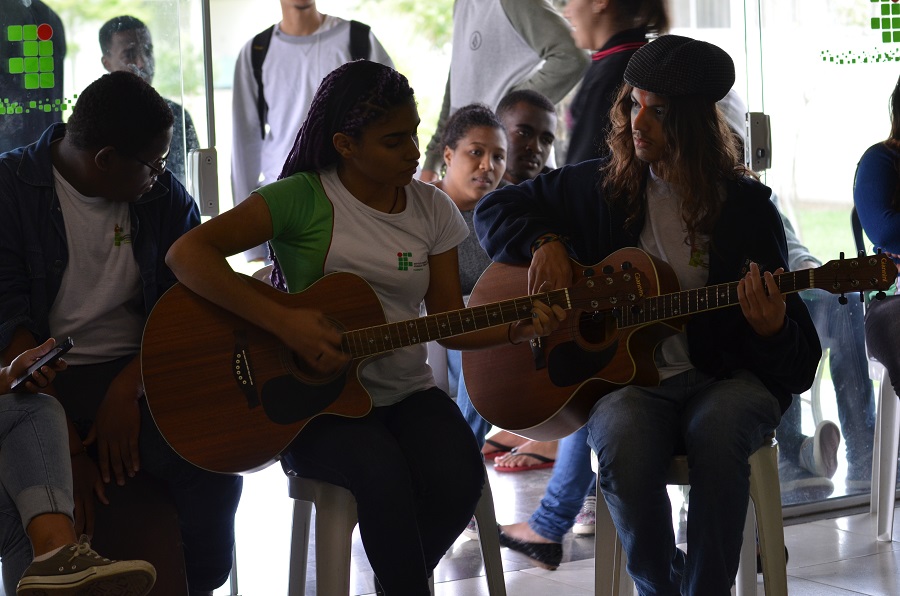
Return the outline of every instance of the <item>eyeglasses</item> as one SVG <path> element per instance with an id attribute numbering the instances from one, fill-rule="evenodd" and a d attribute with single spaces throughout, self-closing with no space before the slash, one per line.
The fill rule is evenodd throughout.
<path id="1" fill-rule="evenodd" d="M 165 170 L 168 154 L 166 154 L 158 160 L 153 164 L 147 162 L 135 156 L 132 156 L 133 159 L 150 169 L 152 175 L 156 176 L 160 176 Z"/>

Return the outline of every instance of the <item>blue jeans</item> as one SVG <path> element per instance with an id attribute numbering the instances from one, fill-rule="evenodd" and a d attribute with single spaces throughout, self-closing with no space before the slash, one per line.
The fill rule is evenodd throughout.
<path id="1" fill-rule="evenodd" d="M 452 395 L 454 386 L 456 386 L 456 402 L 465 420 L 475 436 L 480 450 L 484 445 L 486 436 L 492 425 L 481 416 L 474 407 L 472 403 L 466 387 L 461 366 L 461 352 L 456 350 L 447 350 L 448 370 L 449 381 Z"/>
<path id="2" fill-rule="evenodd" d="M 2 559 L 3 585 L 7 595 L 13 595 L 18 581 L 33 558 L 31 543 L 24 531 L 33 518 L 43 514 L 60 513 L 72 517 L 74 508 L 71 465 L 68 448 L 66 423 L 62 407 L 55 398 L 41 394 L 12 394 L 0 396 L 0 513 L 0 555 Z"/>
<path id="3" fill-rule="evenodd" d="M 458 409 L 443 391 L 435 387 L 411 395 L 396 404 L 375 408 L 365 417 L 320 416 L 311 421 L 283 454 L 282 464 L 286 472 L 292 472 L 302 477 L 315 478 L 346 488 L 352 492 L 357 502 L 360 536 L 374 573 L 387 594 L 429 595 L 428 577 L 471 519 L 483 488 L 485 476 L 483 461 L 472 437 Z"/>
<path id="4" fill-rule="evenodd" d="M 829 365 L 836 396 L 836 400 L 841 430 L 846 442 L 848 464 L 856 471 L 870 473 L 874 431 L 875 411 L 873 386 L 868 374 L 868 365 L 866 352 L 863 303 L 851 296 L 847 305 L 841 305 L 835 296 L 823 290 L 813 290 L 802 291 L 801 296 L 808 309 L 819 336 L 823 350 L 829 349 Z M 786 411 L 778 428 L 779 451 L 782 456 L 797 464 L 801 444 L 805 437 L 801 431 L 801 409 L 799 396 L 794 396 L 791 407 Z"/>
<path id="5" fill-rule="evenodd" d="M 596 477 L 591 468 L 590 461 L 591 449 L 587 442 L 589 428 L 585 426 L 559 442 L 556 460 L 551 477 L 538 508 L 532 515 L 528 522 L 531 529 L 544 538 L 557 542 L 562 542 L 562 538 L 572 527 L 585 498 L 594 488 Z"/>
<path id="6" fill-rule="evenodd" d="M 588 444 L 597 452 L 600 469 L 599 487 L 607 503 L 628 560 L 628 570 L 642 596 L 707 595 L 722 596 L 729 593 L 737 571 L 744 524 L 749 500 L 749 456 L 761 445 L 763 438 L 777 427 L 781 413 L 778 400 L 748 371 L 735 371 L 730 379 L 716 379 L 693 369 L 665 381 L 658 387 L 627 386 L 602 398 L 594 408 L 588 424 Z M 664 479 L 673 455 L 686 452 L 690 471 L 691 499 L 687 530 L 688 556 L 676 548 L 671 507 Z"/>

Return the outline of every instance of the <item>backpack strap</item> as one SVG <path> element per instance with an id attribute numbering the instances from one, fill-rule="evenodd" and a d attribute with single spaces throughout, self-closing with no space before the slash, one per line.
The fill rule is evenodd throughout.
<path id="1" fill-rule="evenodd" d="M 254 37 L 251 44 L 251 63 L 258 90 L 257 106 L 262 138 L 265 139 L 265 128 L 268 108 L 264 94 L 262 72 L 262 66 L 270 44 L 275 25 L 274 24 Z"/>
<path id="2" fill-rule="evenodd" d="M 351 60 L 369 59 L 371 52 L 371 44 L 369 35 L 370 31 L 370 26 L 355 20 L 350 20 L 350 48 Z"/>

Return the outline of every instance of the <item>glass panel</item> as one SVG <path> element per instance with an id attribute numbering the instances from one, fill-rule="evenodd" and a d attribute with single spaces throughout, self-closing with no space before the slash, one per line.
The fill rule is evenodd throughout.
<path id="1" fill-rule="evenodd" d="M 853 181 L 856 164 L 867 147 L 886 138 L 890 130 L 888 100 L 895 83 L 900 25 L 900 4 L 889 0 L 854 1 L 846 0 L 758 0 L 761 32 L 759 103 L 751 109 L 763 109 L 771 116 L 773 152 L 771 169 L 765 174 L 765 181 L 778 195 L 781 208 L 791 219 L 800 239 L 817 261 L 837 259 L 842 252 L 851 257 L 856 251 L 850 223 Z M 783 455 L 792 464 L 781 469 L 784 503 L 801 503 L 870 492 L 874 413 L 873 385 L 869 379 L 863 332 L 864 308 L 854 294 L 843 307 L 832 294 L 806 292 L 803 296 L 813 315 L 826 353 L 813 392 L 803 396 L 795 412 L 790 412 L 778 435 Z M 819 468 L 815 474 L 808 473 L 816 442 L 804 437 L 826 438 L 835 433 L 835 424 L 842 441 L 837 449 L 838 467 L 829 481 Z"/>
<path id="2" fill-rule="evenodd" d="M 153 0 L 141 2 L 112 2 L 100 0 L 49 0 L 0 0 L 0 129 L 0 152 L 35 141 L 51 123 L 65 120 L 80 90 L 109 70 L 130 70 L 144 77 L 166 98 L 177 118 L 167 166 L 185 182 L 187 150 L 208 145 L 206 101 L 203 84 L 203 51 L 200 0 Z M 98 41 L 100 29 L 108 20 L 122 16 L 109 26 L 108 46 L 103 53 Z"/>
<path id="3" fill-rule="evenodd" d="M 779 207 L 796 232 L 799 248 L 807 246 L 808 263 L 798 256 L 791 267 L 811 266 L 857 252 L 850 228 L 853 173 L 858 159 L 866 147 L 886 137 L 890 127 L 886 106 L 897 75 L 889 60 L 897 55 L 893 20 L 884 21 L 881 12 L 900 9 L 900 4 L 888 1 L 752 0 L 737 2 L 709 2 L 705 0 L 675 0 L 670 3 L 675 26 L 671 32 L 709 41 L 727 50 L 735 61 L 737 74 L 735 89 L 753 112 L 764 112 L 771 117 L 772 167 L 762 174 L 762 181 L 772 188 Z M 814 317 L 826 353 L 812 390 L 796 397 L 794 406 L 786 413 L 778 432 L 782 458 L 782 499 L 785 505 L 804 504 L 832 498 L 869 493 L 874 418 L 872 385 L 868 378 L 863 335 L 863 306 L 852 296 L 847 305 L 840 305 L 836 296 L 815 289 L 801 295 Z M 826 470 L 816 451 L 824 455 L 840 436 L 836 470 Z M 852 95 L 865 97 L 867 109 L 848 111 Z"/>

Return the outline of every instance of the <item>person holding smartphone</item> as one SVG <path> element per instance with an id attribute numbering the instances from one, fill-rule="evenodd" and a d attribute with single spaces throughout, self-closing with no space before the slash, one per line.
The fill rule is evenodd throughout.
<path id="1" fill-rule="evenodd" d="M 40 392 L 52 382 L 57 372 L 67 368 L 65 360 L 58 358 L 28 373 L 29 369 L 54 350 L 56 343 L 52 338 L 35 348 L 25 351 L 0 370 L 0 485 L 0 541 L 6 544 L 17 539 L 19 522 L 24 526 L 30 543 L 4 553 L 2 570 L 5 594 L 13 595 L 68 593 L 77 588 L 90 593 L 102 593 L 120 586 L 123 591 L 117 593 L 138 596 L 146 594 L 154 584 L 156 575 L 152 565 L 144 561 L 110 561 L 92 550 L 86 536 L 76 537 L 73 517 L 74 503 L 71 467 L 67 449 L 65 414 L 59 402 L 51 396 Z M 14 391 L 13 384 L 23 376 L 26 380 Z"/>

